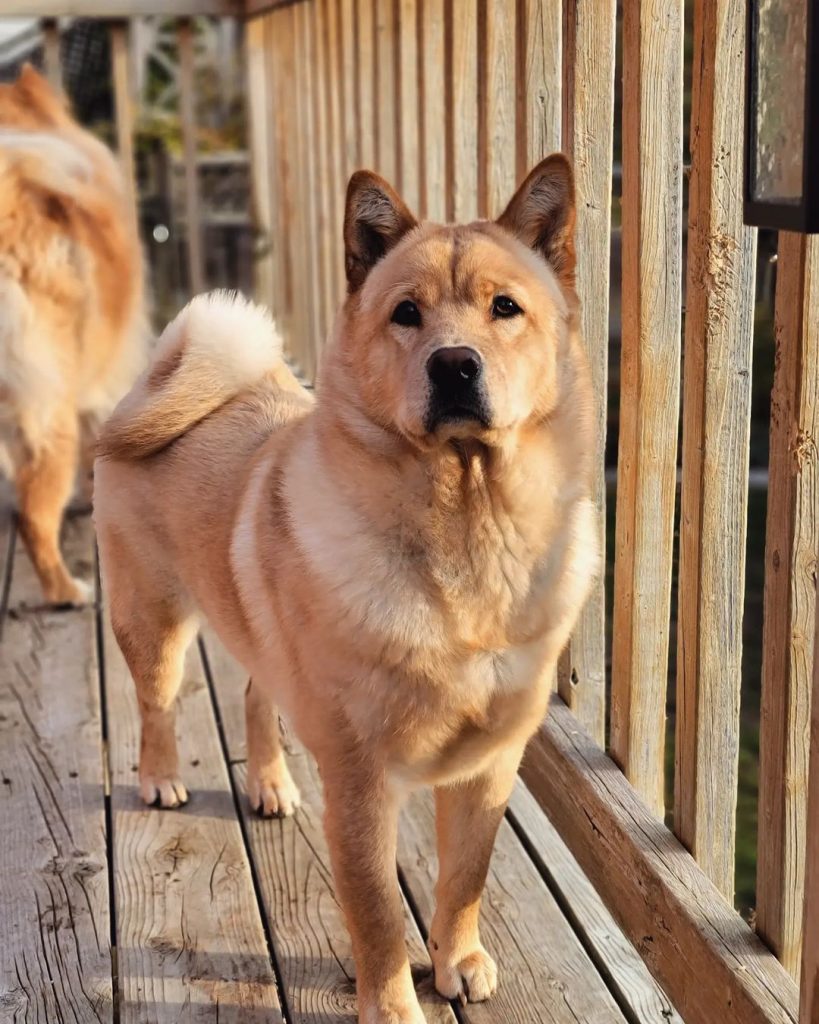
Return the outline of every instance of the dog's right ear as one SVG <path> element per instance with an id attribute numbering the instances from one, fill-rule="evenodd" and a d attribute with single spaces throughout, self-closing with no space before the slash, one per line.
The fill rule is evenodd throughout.
<path id="1" fill-rule="evenodd" d="M 352 175 L 347 190 L 344 226 L 345 264 L 349 292 L 353 293 L 360 288 L 374 264 L 386 254 L 417 222 L 410 211 L 398 195 L 384 179 L 370 171 L 358 171 Z"/>

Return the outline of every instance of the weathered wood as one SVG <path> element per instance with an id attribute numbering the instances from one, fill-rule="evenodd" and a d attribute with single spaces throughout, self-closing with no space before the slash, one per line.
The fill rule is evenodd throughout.
<path id="1" fill-rule="evenodd" d="M 344 146 L 344 156 L 343 171 L 346 179 L 359 167 L 359 154 L 358 149 L 359 137 L 357 88 L 356 15 L 356 6 L 354 0 L 338 0 L 339 36 L 339 60 L 341 92 L 340 96 Z"/>
<path id="2" fill-rule="evenodd" d="M 819 1024 L 819 911 L 819 807 L 819 658 L 815 658 L 813 668 L 812 705 L 810 731 L 810 760 L 807 810 L 805 892 L 803 920 L 804 930 L 804 946 L 802 955 L 801 974 L 800 1024 Z M 814 650 L 819 652 L 819 618 L 818 614 L 814 642 Z M 816 239 L 811 239 L 814 249 Z"/>
<path id="3" fill-rule="evenodd" d="M 270 962 L 244 844 L 197 648 L 190 653 L 178 703 L 178 734 L 181 770 L 192 794 L 188 807 L 177 811 L 149 809 L 142 806 L 136 786 L 139 745 L 139 724 L 135 690 L 105 615 L 103 634 L 104 664 L 109 723 L 120 1017 L 123 1024 L 168 1024 L 179 1021 L 243 1024 L 251 1020 L 282 1022 L 273 969 Z"/>
<path id="4" fill-rule="evenodd" d="M 362 168 L 371 168 L 375 165 L 376 117 L 375 107 L 377 100 L 375 77 L 375 23 L 374 4 L 379 0 L 357 0 L 355 11 L 358 32 L 357 36 L 358 96 L 358 138 L 357 142 L 359 161 Z"/>
<path id="5" fill-rule="evenodd" d="M 420 0 L 420 15 L 421 104 L 420 111 L 421 156 L 420 181 L 420 216 L 430 220 L 443 222 L 447 215 L 446 183 L 447 179 L 446 162 L 447 156 L 446 135 L 447 113 L 445 42 L 445 0 Z"/>
<path id="6" fill-rule="evenodd" d="M 180 115 L 183 139 L 185 179 L 185 202 L 189 290 L 192 295 L 204 290 L 204 269 L 201 230 L 201 211 L 199 197 L 199 185 L 196 156 L 197 150 L 197 126 L 195 96 L 195 46 L 193 26 L 189 19 L 179 19 L 177 26 L 177 37 L 179 53 L 179 89 Z"/>
<path id="7" fill-rule="evenodd" d="M 562 133 L 563 21 L 561 5 L 547 0 L 518 0 L 517 17 L 517 96 L 516 109 L 517 179 L 521 181 L 536 163 L 551 153 L 560 150 Z M 574 4 L 566 17 L 576 17 Z M 602 90 L 595 88 L 594 92 L 597 96 Z"/>
<path id="8" fill-rule="evenodd" d="M 478 217 L 479 168 L 478 63 L 478 0 L 445 0 L 447 115 L 446 125 L 447 161 L 447 219 L 466 223 Z"/>
<path id="9" fill-rule="evenodd" d="M 681 0 L 636 0 L 624 6 L 623 31 L 623 122 L 622 337 L 619 446 L 615 551 L 611 715 L 611 747 L 616 760 L 656 814 L 663 815 L 665 710 L 679 405 L 682 151 L 682 41 L 683 6 Z"/>
<path id="10" fill-rule="evenodd" d="M 757 888 L 757 931 L 796 978 L 800 962 L 804 885 L 810 700 L 814 654 L 812 625 L 816 617 L 816 559 L 819 548 L 819 480 L 817 476 L 817 439 L 819 435 L 819 239 L 784 232 L 779 236 L 776 307 L 776 356 L 772 397 L 766 549 L 765 607 L 760 745 L 760 777 Z"/>
<path id="11" fill-rule="evenodd" d="M 134 125 L 133 93 L 129 51 L 129 24 L 126 20 L 112 23 L 110 27 L 112 74 L 115 105 L 115 117 L 118 154 L 125 178 L 136 216 L 138 197 L 133 141 Z"/>
<path id="12" fill-rule="evenodd" d="M 319 339 L 321 335 L 319 316 L 320 305 L 319 274 L 319 255 L 316 231 L 317 217 L 317 163 L 315 155 L 315 97 L 316 86 L 313 49 L 314 41 L 309 22 L 315 5 L 303 3 L 294 6 L 298 79 L 295 84 L 298 92 L 297 103 L 299 131 L 296 138 L 301 150 L 301 190 L 300 207 L 303 254 L 303 276 L 300 283 L 300 304 L 304 307 L 303 364 L 310 380 L 315 380 L 318 364 Z"/>
<path id="13" fill-rule="evenodd" d="M 420 124 L 418 28 L 419 24 L 419 4 L 424 0 L 398 0 L 397 6 L 398 18 L 397 32 L 398 48 L 398 77 L 397 108 L 400 113 L 398 120 L 398 184 L 403 198 L 412 211 L 417 215 L 420 208 Z"/>
<path id="14" fill-rule="evenodd" d="M 499 989 L 489 1002 L 461 1008 L 466 1024 L 496 1024 L 500 1021 L 537 1021 L 541 1024 L 613 1024 L 625 1020 L 554 900 L 508 824 L 504 820 L 499 831 L 482 905 L 481 940 L 499 965 Z M 428 793 L 413 795 L 401 817 L 399 829 L 399 866 L 418 910 L 428 929 L 434 907 L 433 894 L 437 871 L 433 796 Z"/>
<path id="15" fill-rule="evenodd" d="M 341 75 L 338 39 L 338 4 L 330 0 L 320 0 L 324 9 L 326 69 L 326 85 L 325 108 L 327 112 L 328 138 L 328 165 L 333 173 L 331 184 L 334 199 L 333 208 L 334 212 L 332 232 L 326 241 L 334 255 L 335 272 L 333 278 L 334 309 L 338 307 L 346 293 L 346 280 L 343 262 L 343 223 L 347 176 L 343 155 L 344 139 L 344 130 L 341 107 Z M 375 142 L 373 150 L 378 150 Z"/>
<path id="16" fill-rule="evenodd" d="M 613 761 L 593 741 L 558 697 L 554 700 L 547 720 L 529 747 L 522 770 L 523 778 L 613 915 L 687 1024 L 796 1024 L 798 992 L 792 979 L 724 898 L 676 838 L 650 810 Z"/>
<path id="17" fill-rule="evenodd" d="M 249 813 L 246 801 L 242 803 L 252 853 L 275 945 L 280 959 L 288 1004 L 297 1019 L 323 1024 L 352 1020 L 355 1012 L 354 971 L 350 938 L 335 895 L 329 857 L 322 824 L 323 802 L 320 780 L 313 758 L 295 741 L 289 744 L 288 764 L 302 795 L 302 806 L 295 818 L 283 821 L 264 821 Z M 238 789 L 245 793 L 246 765 L 238 761 L 245 755 L 243 708 L 246 674 L 225 650 L 213 632 L 207 628 L 204 642 L 209 670 L 218 701 Z M 455 1024 L 455 1018 L 447 1003 L 435 996 L 428 981 L 418 989 L 429 1024 Z M 412 962 L 430 970 L 428 957 L 413 920 L 407 912 L 407 939 Z"/>
<path id="18" fill-rule="evenodd" d="M 756 230 L 744 227 L 741 202 L 743 163 L 743 123 L 735 114 L 744 76 L 745 12 L 730 0 L 697 0 L 694 7 L 694 43 L 685 346 L 678 628 L 674 832 L 729 901 L 733 901 L 739 738 L 739 711 L 742 676 L 742 631 L 749 452 Z"/>
<path id="19" fill-rule="evenodd" d="M 0 855 L 0 1019 L 11 1021 L 69 1021 L 79 1024 L 113 1022 L 113 1004 L 101 720 L 93 609 L 66 612 L 21 610 L 31 604 L 31 579 L 40 591 L 32 570 L 28 579 L 24 570 L 18 582 L 12 574 L 10 601 L 12 616 L 5 622 L 0 655 Z M 68 557 L 92 557 L 91 519 L 85 517 L 75 535 Z M 0 545 L 3 555 L 12 555 L 8 545 Z M 24 567 L 28 557 L 22 555 L 15 564 Z M 0 533 L 7 539 L 7 521 Z"/>
<path id="20" fill-rule="evenodd" d="M 375 5 L 376 47 L 376 105 L 377 127 L 376 150 L 376 170 L 393 184 L 397 184 L 397 74 L 398 64 L 397 57 L 396 12 L 393 0 L 379 0 Z"/>
<path id="21" fill-rule="evenodd" d="M 516 0 L 481 0 L 480 9 L 484 15 L 479 27 L 481 34 L 478 44 L 479 64 L 478 87 L 480 154 L 478 172 L 479 212 L 483 216 L 498 217 L 511 197 L 516 183 L 515 105 L 516 101 Z"/>
<path id="22" fill-rule="evenodd" d="M 326 57 L 324 51 L 324 4 L 312 2 L 307 9 L 308 26 L 311 42 L 312 113 L 314 130 L 311 141 L 312 157 L 315 165 L 314 184 L 315 279 L 313 283 L 317 312 L 314 340 L 315 357 L 317 366 L 330 329 L 335 310 L 334 298 L 329 287 L 333 272 L 333 248 L 324 241 L 331 238 L 334 225 L 333 197 L 327 160 L 327 112 L 324 100 L 326 88 L 325 78 L 327 71 Z"/>
<path id="23" fill-rule="evenodd" d="M 534 798 L 522 782 L 518 781 L 510 803 L 508 815 L 518 834 L 523 836 L 526 848 L 595 964 L 601 970 L 620 1007 L 630 1007 L 629 1019 L 638 1024 L 683 1024 L 682 1020 L 650 973 L 637 951 L 624 935 L 559 835 Z"/>
<path id="24" fill-rule="evenodd" d="M 46 18 L 40 23 L 43 36 L 44 56 L 44 66 L 46 75 L 51 85 L 58 89 L 62 89 L 62 69 L 60 55 L 60 35 L 59 26 L 56 18 Z"/>
<path id="25" fill-rule="evenodd" d="M 584 0 L 567 6 L 564 65 L 563 146 L 574 162 L 577 196 L 576 248 L 577 256 L 577 287 L 581 300 L 581 326 L 591 368 L 593 388 L 597 403 L 595 440 L 596 462 L 593 497 L 598 510 L 598 539 L 605 566 L 606 531 L 605 526 L 606 487 L 605 478 L 609 329 L 609 277 L 610 255 L 614 86 L 616 35 L 616 0 Z M 558 673 L 559 693 L 601 747 L 605 741 L 606 673 L 605 584 L 602 574 L 581 614 Z"/>
<path id="26" fill-rule="evenodd" d="M 3 0 L 2 17 L 70 18 L 114 18 L 175 15 L 180 17 L 200 15 L 223 16 L 238 16 L 244 13 L 244 0 L 173 0 L 171 12 L 167 0 Z M 254 5 L 254 0 L 248 0 L 249 5 Z M 264 0 L 256 0 L 260 5 Z"/>
<path id="27" fill-rule="evenodd" d="M 270 158 L 270 127 L 272 120 L 272 106 L 268 88 L 266 33 L 266 19 L 253 19 L 247 25 L 245 31 L 245 46 L 252 183 L 252 195 L 254 226 L 263 249 L 254 262 L 254 290 L 256 299 L 275 310 L 273 253 L 273 205 L 272 186 L 273 174 Z"/>

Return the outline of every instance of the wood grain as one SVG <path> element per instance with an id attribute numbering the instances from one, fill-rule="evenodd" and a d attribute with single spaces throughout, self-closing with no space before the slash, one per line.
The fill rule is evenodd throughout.
<path id="1" fill-rule="evenodd" d="M 420 64 L 418 35 L 419 23 L 419 4 L 424 0 L 398 0 L 398 80 L 397 109 L 400 113 L 398 119 L 398 185 L 404 200 L 417 217 L 420 207 L 420 98 L 419 94 Z"/>
<path id="2" fill-rule="evenodd" d="M 421 62 L 421 182 L 420 215 L 429 220 L 443 222 L 447 215 L 447 160 L 446 127 L 447 122 L 446 63 L 445 0 L 420 0 L 421 24 L 420 56 Z"/>
<path id="3" fill-rule="evenodd" d="M 108 701 L 120 1010 L 122 1024 L 172 1024 L 282 1022 L 277 990 L 232 793 L 216 729 L 211 703 L 196 647 L 189 656 L 178 704 L 177 733 L 182 771 L 192 795 L 188 807 L 177 811 L 149 809 L 142 806 L 136 787 L 139 741 L 139 729 L 135 690 L 106 618 L 103 633 L 106 690 Z"/>
<path id="4" fill-rule="evenodd" d="M 168 16 L 168 0 L 3 0 L 2 17 L 56 18 L 60 17 L 113 18 L 147 16 L 151 15 Z M 174 0 L 173 13 L 179 17 L 196 15 L 237 16 L 244 13 L 244 0 Z M 269 3 L 271 0 L 247 0 L 251 8 L 256 3 Z"/>
<path id="5" fill-rule="evenodd" d="M 304 276 L 300 284 L 301 304 L 305 307 L 303 348 L 305 369 L 309 368 L 309 380 L 315 381 L 322 334 L 319 245 L 317 232 L 318 218 L 318 190 L 316 146 L 316 96 L 318 89 L 314 54 L 315 36 L 310 24 L 315 18 L 315 4 L 300 3 L 294 6 L 296 38 L 296 51 L 298 55 L 299 75 L 298 87 L 299 91 L 298 112 L 300 130 L 302 181 L 301 208 L 304 255 Z"/>
<path id="6" fill-rule="evenodd" d="M 325 23 L 327 72 L 326 85 L 327 93 L 325 99 L 330 146 L 330 166 L 335 172 L 334 179 L 335 209 L 334 233 L 329 243 L 337 254 L 334 282 L 335 305 L 339 306 L 346 294 L 346 281 L 343 262 L 343 224 L 347 178 L 346 165 L 344 155 L 344 128 L 341 104 L 341 80 L 340 49 L 338 41 L 340 29 L 338 22 L 339 6 L 334 0 L 318 0 L 324 5 Z"/>
<path id="7" fill-rule="evenodd" d="M 478 40 L 478 0 L 445 0 L 447 116 L 446 129 L 447 159 L 447 220 L 468 224 L 479 215 L 478 193 L 479 189 Z"/>
<path id="8" fill-rule="evenodd" d="M 582 0 L 567 6 L 565 24 L 563 146 L 572 159 L 576 182 L 577 220 L 576 224 L 577 288 L 581 301 L 581 328 L 590 364 L 596 407 L 594 500 L 598 510 L 598 540 L 605 564 L 606 535 L 605 524 L 606 489 L 605 460 L 607 421 L 612 168 L 616 31 L 616 0 Z M 605 581 L 601 576 L 579 618 L 573 637 L 559 665 L 558 686 L 560 694 L 582 724 L 602 747 L 605 743 L 606 676 Z"/>
<path id="9" fill-rule="evenodd" d="M 270 159 L 271 152 L 269 135 L 272 118 L 272 106 L 268 88 L 267 59 L 266 18 L 257 18 L 248 22 L 245 31 L 245 46 L 252 199 L 254 228 L 262 250 L 254 262 L 254 297 L 276 312 L 272 247 L 273 237 L 274 176 Z"/>
<path id="10" fill-rule="evenodd" d="M 663 815 L 665 710 L 679 405 L 681 290 L 682 94 L 682 0 L 636 0 L 624 6 L 623 33 L 623 127 L 622 334 L 619 444 L 615 552 L 611 711 L 611 748 L 615 759 L 658 817 Z"/>
<path id="11" fill-rule="evenodd" d="M 812 625 L 816 616 L 816 560 L 819 549 L 819 481 L 817 471 L 819 428 L 819 241 L 789 232 L 779 235 L 775 324 L 776 354 L 771 416 L 763 643 L 757 891 L 757 930 L 795 978 L 798 974 L 801 954 L 811 693 L 815 652 Z"/>
<path id="12" fill-rule="evenodd" d="M 816 909 L 819 905 L 819 659 L 815 659 L 813 669 L 812 704 L 810 734 L 810 759 L 806 841 L 806 876 L 804 910 L 804 942 L 801 971 L 800 1024 L 819 1024 L 819 914 Z M 814 636 L 814 649 L 819 651 L 819 615 Z M 815 246 L 815 238 L 810 241 Z"/>
<path id="13" fill-rule="evenodd" d="M 499 216 L 512 196 L 516 181 L 516 0 L 480 0 L 482 43 L 478 44 L 479 62 L 478 88 L 480 151 L 478 172 L 479 214 L 490 218 Z"/>
<path id="14" fill-rule="evenodd" d="M 335 310 L 335 299 L 329 286 L 334 271 L 332 246 L 325 241 L 332 238 L 335 215 L 333 204 L 335 198 L 331 180 L 326 142 L 328 133 L 327 112 L 324 100 L 326 87 L 325 78 L 327 72 L 324 25 L 324 6 L 320 2 L 307 5 L 308 32 L 310 36 L 311 76 L 311 101 L 313 124 L 311 143 L 312 158 L 314 162 L 313 221 L 315 258 L 313 287 L 316 306 L 316 324 L 314 338 L 315 357 L 317 366 L 329 333 Z"/>
<path id="15" fill-rule="evenodd" d="M 537 1021 L 541 1024 L 615 1024 L 624 1018 L 508 823 L 501 823 L 482 905 L 481 934 L 483 942 L 500 967 L 499 990 L 488 1003 L 464 1006 L 461 1012 L 467 1024 L 495 1024 L 499 1021 Z M 434 816 L 432 796 L 428 793 L 413 796 L 401 818 L 399 830 L 399 864 L 416 906 L 428 928 L 433 910 L 433 893 L 437 870 Z"/>
<path id="16" fill-rule="evenodd" d="M 793 980 L 737 913 L 730 906 L 674 835 L 659 821 L 612 760 L 596 745 L 559 698 L 555 698 L 546 722 L 528 748 L 522 771 L 523 778 L 622 929 L 687 1024 L 796 1024 L 798 993 Z"/>
<path id="17" fill-rule="evenodd" d="M 516 178 L 520 182 L 536 163 L 551 153 L 560 150 L 562 133 L 563 23 L 561 5 L 545 0 L 517 0 L 517 64 L 516 140 L 517 148 Z"/>
<path id="18" fill-rule="evenodd" d="M 204 257 L 201 230 L 201 212 L 197 163 L 197 125 L 195 95 L 195 45 L 193 24 L 188 18 L 180 18 L 177 23 L 177 39 L 179 55 L 179 88 L 180 118 L 183 140 L 183 154 L 185 174 L 185 205 L 188 273 L 188 288 L 191 296 L 204 290 Z"/>
<path id="19" fill-rule="evenodd" d="M 376 152 L 376 170 L 392 184 L 396 184 L 398 180 L 397 103 L 398 73 L 397 46 L 396 0 L 379 0 L 375 4 L 376 50 L 376 105 L 377 127 Z"/>
<path id="20" fill-rule="evenodd" d="M 375 165 L 376 153 L 376 107 L 377 97 L 375 77 L 375 19 L 374 6 L 380 0 L 357 0 L 356 5 L 357 34 L 358 43 L 357 54 L 358 76 L 358 145 L 359 161 L 362 168 L 368 169 Z"/>
<path id="21" fill-rule="evenodd" d="M 3 820 L 0 836 L 0 1019 L 17 1022 L 71 1021 L 75 1024 L 99 1024 L 114 1021 L 101 722 L 93 609 L 70 611 L 28 610 L 30 581 L 21 573 L 19 589 L 12 573 L 10 600 L 13 615 L 5 622 L 0 651 L 0 810 Z M 91 557 L 93 541 L 90 520 L 85 516 L 68 557 Z M 22 567 L 28 559 L 23 555 L 16 563 Z M 0 545 L 4 557 L 9 548 Z"/>

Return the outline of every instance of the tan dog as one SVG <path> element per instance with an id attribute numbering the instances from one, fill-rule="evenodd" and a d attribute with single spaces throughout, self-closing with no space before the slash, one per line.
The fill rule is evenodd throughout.
<path id="1" fill-rule="evenodd" d="M 134 213 L 119 169 L 107 148 L 72 120 L 63 100 L 36 71 L 26 65 L 16 83 L 0 86 L 0 466 L 14 477 L 18 497 L 21 532 L 48 602 L 80 603 L 88 596 L 88 584 L 71 578 L 58 548 L 62 513 L 76 482 L 82 436 L 93 436 L 142 368 L 146 334 L 142 303 L 142 263 Z"/>
<path id="2" fill-rule="evenodd" d="M 493 844 L 526 742 L 546 712 L 551 673 L 596 572 L 595 514 L 590 499 L 592 401 L 574 291 L 573 182 L 566 158 L 553 156 L 534 169 L 498 222 L 460 227 L 418 224 L 387 183 L 371 173 L 357 173 L 348 188 L 344 246 L 350 290 L 325 356 L 315 405 L 280 359 L 272 324 L 260 309 L 221 294 L 197 298 L 166 330 L 151 370 L 119 407 L 103 433 L 96 480 L 96 517 L 115 633 L 136 681 L 142 718 L 141 789 L 144 800 L 172 807 L 188 798 L 178 775 L 173 708 L 185 654 L 201 609 L 248 672 L 249 794 L 261 813 L 290 813 L 299 801 L 281 751 L 276 709 L 280 704 L 319 763 L 326 794 L 326 824 L 337 888 L 353 939 L 361 1020 L 367 1024 L 418 1024 L 424 1020 L 412 986 L 395 865 L 397 813 L 402 796 L 414 786 L 436 787 L 440 872 L 430 948 L 440 993 L 485 1000 L 496 987 L 497 969 L 478 938 L 478 909 Z"/>

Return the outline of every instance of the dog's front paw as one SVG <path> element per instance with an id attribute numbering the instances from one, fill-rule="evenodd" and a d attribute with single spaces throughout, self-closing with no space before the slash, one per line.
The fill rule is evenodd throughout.
<path id="1" fill-rule="evenodd" d="M 149 806 L 167 809 L 177 808 L 186 804 L 189 798 L 186 788 L 178 777 L 162 777 L 157 775 L 147 774 L 140 777 L 140 794 L 143 802 Z"/>
<path id="2" fill-rule="evenodd" d="M 417 1000 L 412 1003 L 403 1004 L 399 1006 L 360 1008 L 359 1019 L 359 1024 L 428 1024 Z"/>
<path id="3" fill-rule="evenodd" d="M 286 763 L 282 760 L 275 770 L 264 772 L 250 771 L 247 780 L 247 791 L 252 810 L 264 818 L 292 816 L 301 803 L 300 793 L 287 768 Z"/>
<path id="4" fill-rule="evenodd" d="M 430 950 L 434 965 L 436 990 L 447 999 L 458 999 L 463 1004 L 470 1002 L 481 1002 L 490 998 L 496 992 L 498 981 L 498 973 L 496 964 L 483 947 L 479 946 L 464 956 L 443 957 L 440 950 L 436 950 L 432 943 Z"/>
<path id="5" fill-rule="evenodd" d="M 52 581 L 44 586 L 45 597 L 48 602 L 57 606 L 84 607 L 94 602 L 94 588 L 92 584 L 82 579 L 66 575 L 65 577 Z"/>

